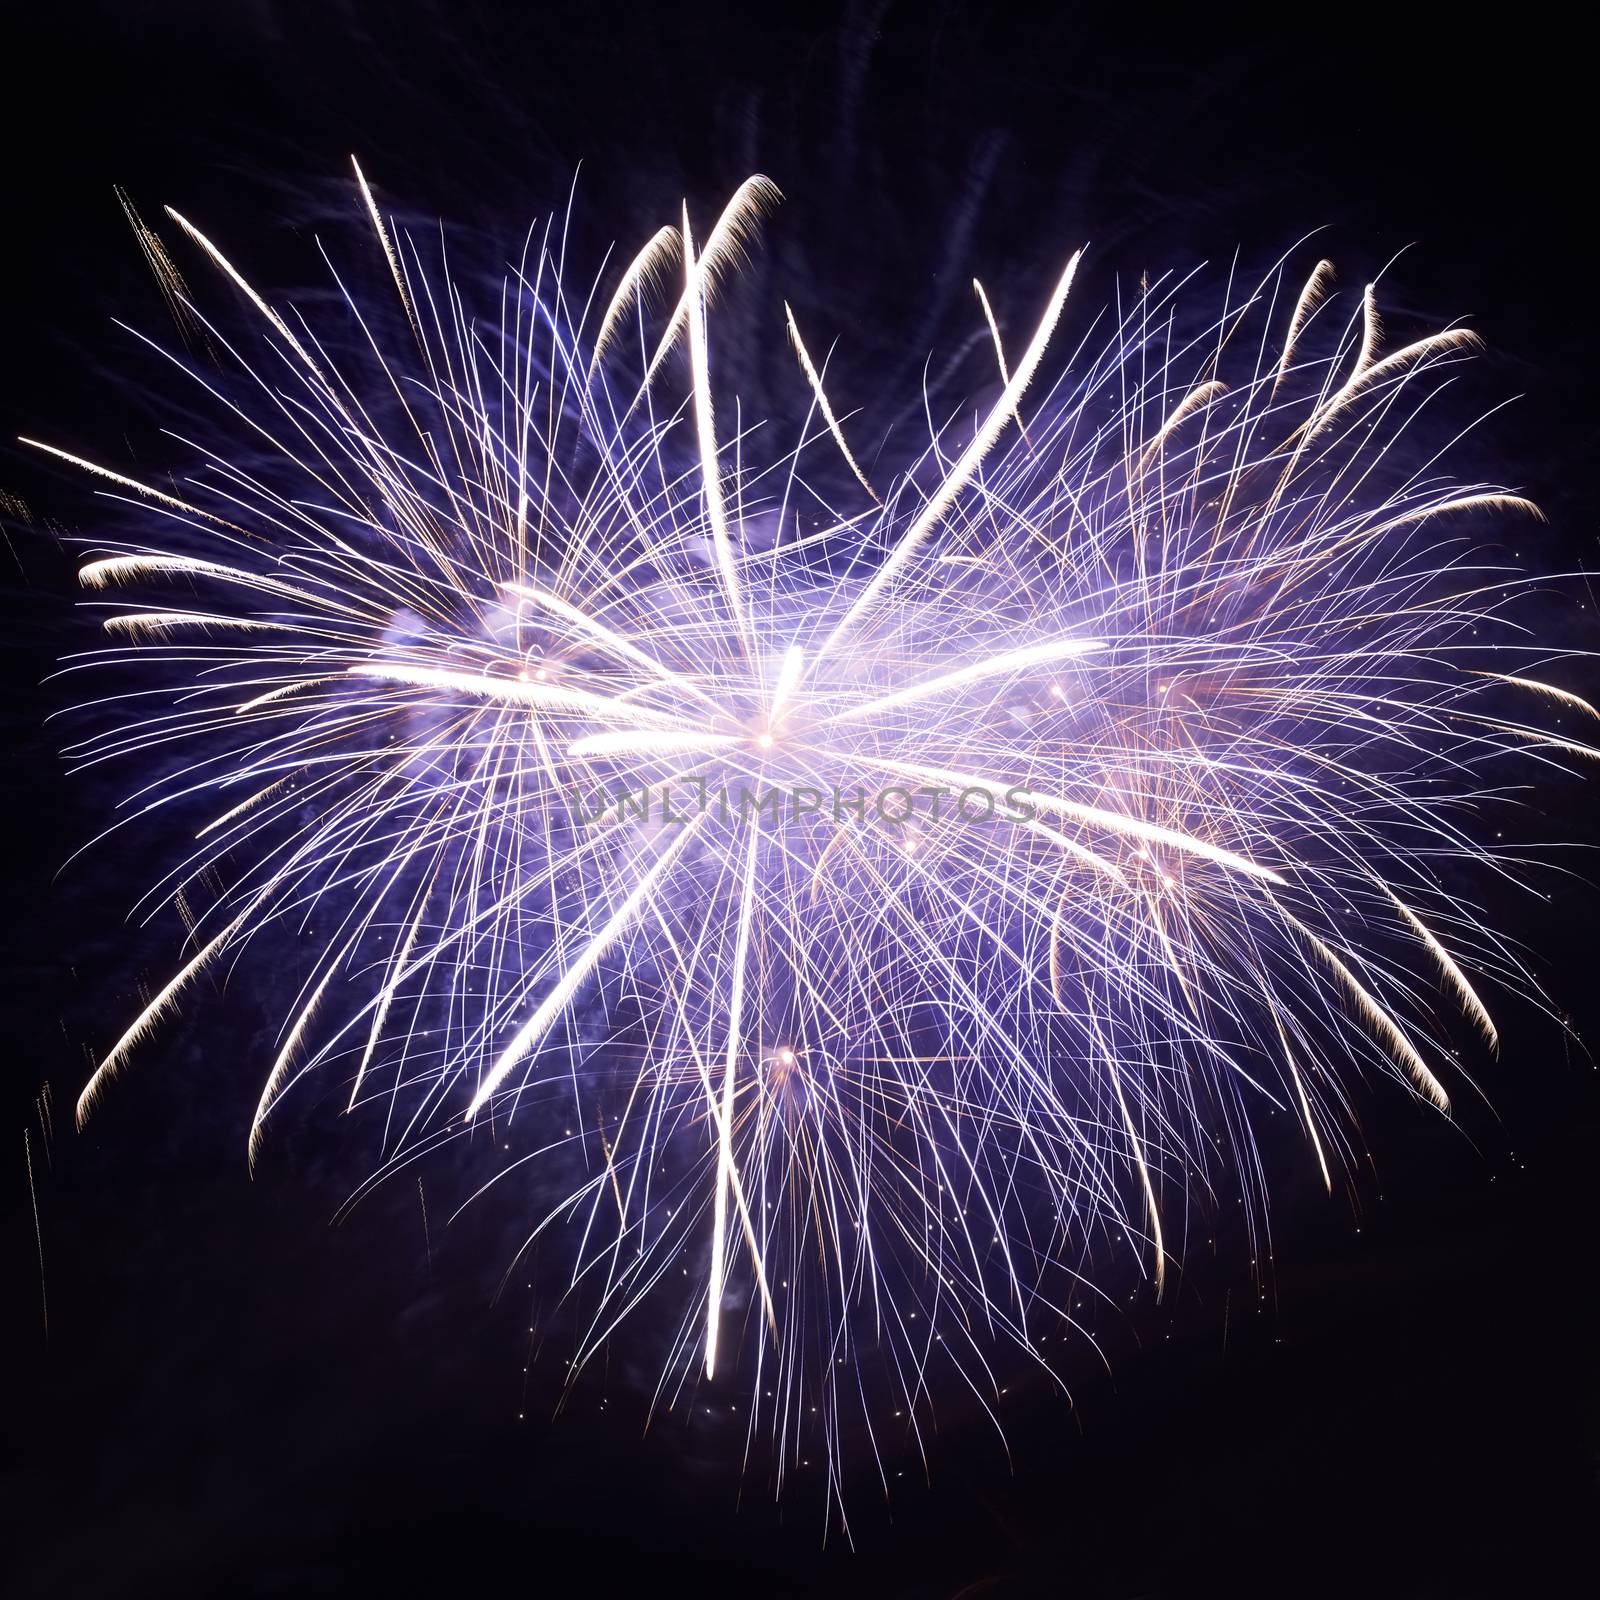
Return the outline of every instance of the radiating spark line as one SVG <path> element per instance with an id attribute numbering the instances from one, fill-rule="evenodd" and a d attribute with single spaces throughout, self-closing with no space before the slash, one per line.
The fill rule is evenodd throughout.
<path id="1" fill-rule="evenodd" d="M 188 287 L 159 237 L 145 225 L 126 191 L 119 186 L 114 186 L 114 191 L 170 313 L 186 343 L 198 343 L 214 356 L 203 326 L 191 308 Z"/>
<path id="2" fill-rule="evenodd" d="M 780 1338 L 777 1314 L 766 1275 L 765 1265 L 737 1166 L 731 1165 L 727 1174 L 730 1190 L 740 1217 L 742 1230 L 763 1304 L 763 1310 L 776 1345 Z M 681 992 L 674 992 L 674 1006 L 683 1024 L 684 1042 L 693 1061 L 706 1101 L 707 1111 L 717 1130 L 717 1146 L 720 1153 L 723 1136 L 722 1110 L 718 1094 L 703 1054 L 697 1044 L 685 1013 Z M 657 909 L 657 920 L 679 970 L 687 972 L 680 945 Z"/>
<path id="3" fill-rule="evenodd" d="M 1272 1008 L 1273 1021 L 1283 1054 L 1294 1084 L 1302 1115 L 1302 1120 L 1315 1153 L 1326 1191 L 1331 1195 L 1333 1188 L 1332 1178 L 1320 1136 L 1317 1131 L 1312 1106 L 1276 1006 Z"/>
<path id="4" fill-rule="evenodd" d="M 115 633 L 163 635 L 175 629 L 192 627 L 204 630 L 234 631 L 247 633 L 276 632 L 302 633 L 302 629 L 294 623 L 253 617 L 243 617 L 214 613 L 168 611 L 119 614 L 106 618 L 102 624 L 106 632 Z"/>
<path id="5" fill-rule="evenodd" d="M 1498 1048 L 1499 1036 L 1491 1015 L 1477 994 L 1468 978 L 1455 959 L 1417 915 L 1386 885 L 1381 886 L 1407 923 L 1422 940 L 1448 979 L 1466 1011 L 1479 1026 L 1491 1047 Z"/>
<path id="6" fill-rule="evenodd" d="M 832 715 L 822 725 L 866 719 L 910 703 L 965 687 L 992 677 L 1021 673 L 1034 666 L 1088 655 L 1106 648 L 1106 641 L 1091 639 L 1064 639 L 1001 653 Z"/>
<path id="7" fill-rule="evenodd" d="M 1318 412 L 1308 425 L 1310 437 L 1316 437 L 1330 426 L 1334 418 L 1381 379 L 1393 375 L 1433 354 L 1461 350 L 1474 350 L 1481 347 L 1481 340 L 1470 329 L 1456 329 L 1428 336 L 1381 359 L 1358 367 L 1347 382 Z"/>
<path id="8" fill-rule="evenodd" d="M 998 325 L 986 293 L 980 281 L 974 277 L 973 286 L 991 335 L 1002 386 L 1009 389 L 1011 380 Z M 1025 442 L 1032 448 L 1020 411 L 1020 406 L 1015 406 L 1011 413 Z"/>
<path id="9" fill-rule="evenodd" d="M 470 1122 L 520 1060 L 533 1050 L 570 1003 L 571 999 L 628 924 L 633 921 L 701 825 L 707 812 L 692 818 L 657 857 L 628 898 L 589 943 L 582 955 L 568 967 L 557 984 L 508 1046 L 502 1052 L 477 1089 L 464 1115 Z"/>
<path id="10" fill-rule="evenodd" d="M 1142 476 L 1160 455 L 1167 440 L 1190 416 L 1202 410 L 1227 392 L 1226 385 L 1216 380 L 1208 380 L 1192 389 L 1178 405 L 1155 435 L 1139 459 L 1134 469 L 1134 476 Z"/>
<path id="11" fill-rule="evenodd" d="M 508 592 L 532 602 L 568 622 L 587 636 L 601 642 L 618 655 L 698 699 L 715 710 L 721 711 L 721 705 L 686 675 L 667 666 L 616 631 L 554 595 L 524 584 L 508 585 Z"/>
<path id="12" fill-rule="evenodd" d="M 407 974 L 431 896 L 438 879 L 437 869 L 418 899 L 416 911 L 389 967 L 392 976 L 382 989 L 374 1010 L 366 1044 L 354 1078 L 346 1108 L 347 1112 L 354 1110 L 373 1057 L 377 1049 L 390 1009 L 403 977 Z"/>
<path id="13" fill-rule="evenodd" d="M 709 234 L 696 276 L 703 299 L 713 293 L 723 272 L 744 260 L 745 249 L 761 216 L 782 198 L 778 187 L 769 179 L 757 173 L 740 185 Z M 692 290 L 686 288 L 676 307 L 640 385 L 639 396 L 649 390 L 675 344 L 688 327 Z"/>
<path id="14" fill-rule="evenodd" d="M 1202 839 L 1154 823 L 1050 795 L 1020 784 L 1008 785 L 980 774 L 965 773 L 878 758 L 857 756 L 862 765 L 934 783 L 984 790 L 998 800 L 1006 799 L 1015 790 L 1021 792 L 1030 806 L 1057 816 L 1210 860 L 1233 870 L 1277 884 L 1286 882 L 1277 871 Z"/>
<path id="15" fill-rule="evenodd" d="M 167 207 L 166 212 L 224 273 L 255 307 L 312 374 L 322 380 L 323 374 L 304 347 L 280 317 L 259 295 L 209 239 L 173 208 Z"/>
<path id="16" fill-rule="evenodd" d="M 696 259 L 686 204 L 682 215 L 682 236 L 687 285 L 685 292 L 695 420 L 700 454 L 702 495 L 728 609 L 747 655 L 749 646 L 746 621 L 723 494 L 709 375 L 709 364 L 701 283 L 703 270 Z"/>
<path id="17" fill-rule="evenodd" d="M 19 434 L 19 442 L 29 447 L 44 452 L 87 472 L 115 483 L 153 501 L 201 518 L 212 523 L 244 532 L 234 524 L 205 511 L 183 500 L 61 449 Z"/>
<path id="18" fill-rule="evenodd" d="M 1362 336 L 1361 345 L 1355 362 L 1350 382 L 1357 380 L 1375 363 L 1382 334 L 1382 327 L 1376 305 L 1376 285 L 1369 283 L 1363 291 L 1362 304 Z"/>
<path id="19" fill-rule="evenodd" d="M 664 279 L 679 251 L 682 240 L 680 230 L 663 225 L 634 259 L 623 275 L 601 319 L 594 342 L 587 375 L 590 382 L 617 334 L 627 310 L 637 298 L 645 294 L 656 281 Z"/>
<path id="20" fill-rule="evenodd" d="M 750 830 L 743 885 L 738 907 L 738 928 L 731 970 L 731 988 L 718 1129 L 718 1152 L 705 1342 L 705 1372 L 709 1381 L 715 1374 L 722 1294 L 726 1264 L 726 1217 L 728 1193 L 735 1167 L 732 1140 L 736 1070 L 740 1049 L 752 919 L 754 910 L 754 875 L 760 840 L 759 830 Z"/>
<path id="21" fill-rule="evenodd" d="M 597 720 L 625 722 L 664 728 L 687 727 L 681 718 L 616 698 L 536 681 L 495 677 L 485 673 L 476 674 L 455 669 L 408 666 L 396 663 L 355 664 L 346 670 L 350 676 L 409 686 L 447 690 L 516 705 L 587 716 Z"/>
<path id="22" fill-rule="evenodd" d="M 81 1092 L 76 1105 L 76 1120 L 80 1128 L 84 1126 L 105 1085 L 118 1070 L 132 1047 L 149 1034 L 191 979 L 201 971 L 224 947 L 233 934 L 241 929 L 260 901 L 249 906 L 204 945 L 154 997 L 111 1049 L 101 1060 Z"/>
<path id="23" fill-rule="evenodd" d="M 1299 342 L 1309 320 L 1326 298 L 1334 273 L 1333 264 L 1325 259 L 1319 261 L 1302 288 L 1289 324 L 1275 372 L 1273 386 L 1274 394 L 1292 365 Z"/>
<path id="24" fill-rule="evenodd" d="M 377 204 L 356 157 L 351 155 L 351 164 L 362 198 L 392 277 L 402 305 L 415 337 L 421 342 L 422 335 L 404 279 L 400 261 L 393 247 Z"/>
<path id="25" fill-rule="evenodd" d="M 773 689 L 768 712 L 769 727 L 774 726 L 779 722 L 783 709 L 800 681 L 804 664 L 804 651 L 799 645 L 790 645 L 786 649 Z"/>
<path id="26" fill-rule="evenodd" d="M 47 1339 L 49 1334 L 49 1323 L 42 1227 L 31 1155 L 31 1132 L 24 1127 L 25 1159 L 36 1238 L 36 1246 L 40 1277 L 41 1307 L 43 1329 Z"/>
<path id="27" fill-rule="evenodd" d="M 325 685 L 334 680 L 327 678 L 311 678 L 295 680 L 275 687 L 239 704 L 234 710 L 235 716 L 241 716 L 300 694 L 309 689 Z"/>
<path id="28" fill-rule="evenodd" d="M 1442 1111 L 1449 1111 L 1449 1098 L 1444 1088 L 1390 1013 L 1361 983 L 1352 970 L 1323 939 L 1280 906 L 1279 911 L 1287 923 L 1303 937 L 1317 955 L 1339 979 L 1363 1016 L 1384 1041 L 1396 1060 L 1410 1072 L 1419 1089 Z"/>
<path id="29" fill-rule="evenodd" d="M 323 975 L 300 1010 L 285 1039 L 268 1075 L 252 1119 L 247 1145 L 248 1168 L 253 1172 L 264 1135 L 266 1120 L 288 1075 L 293 1059 L 329 985 L 337 974 L 350 948 L 348 944 L 328 965 Z"/>
<path id="30" fill-rule="evenodd" d="M 1600 710 L 1581 696 L 1556 686 L 1523 676 L 1484 671 L 1478 671 L 1473 674 L 1526 689 L 1582 711 L 1591 716 L 1600 718 Z"/>
<path id="31" fill-rule="evenodd" d="M 1155 1257 L 1154 1283 L 1158 1303 L 1164 1293 L 1166 1255 L 1157 1199 L 1141 1139 L 1128 1106 L 1114 1052 L 1107 1051 L 1105 1058 L 1108 1073 L 1123 1124 L 1128 1135 L 1134 1162 L 1140 1179 L 1152 1232 Z"/>
<path id="32" fill-rule="evenodd" d="M 649 730 L 623 731 L 590 735 L 575 741 L 567 747 L 567 757 L 575 759 L 603 756 L 646 756 L 681 753 L 708 753 L 744 744 L 749 741 L 734 735 L 717 735 L 690 729 L 682 732 Z"/>
<path id="33" fill-rule="evenodd" d="M 879 497 L 849 448 L 823 386 L 822 380 L 806 348 L 789 304 L 785 300 L 784 307 L 788 332 L 793 350 L 813 392 L 815 401 L 840 452 L 855 477 L 874 503 L 879 503 Z"/>
<path id="34" fill-rule="evenodd" d="M 287 775 L 276 780 L 259 790 L 237 805 L 224 812 L 196 832 L 196 838 L 200 839 L 224 827 L 252 810 L 259 804 L 279 791 L 292 780 Z"/>
<path id="35" fill-rule="evenodd" d="M 1040 365 L 1076 274 L 1081 252 L 1074 252 L 1057 284 L 1023 359 L 984 423 L 911 526 L 887 555 L 859 597 L 829 637 L 819 654 L 829 653 L 859 621 L 936 528 L 992 448 Z"/>
<path id="36" fill-rule="evenodd" d="M 224 564 L 191 557 L 166 554 L 132 554 L 95 559 L 79 569 L 79 583 L 86 588 L 104 588 L 139 577 L 178 573 L 213 579 L 261 592 L 299 601 L 320 611 L 357 620 L 367 620 L 368 614 L 343 602 L 337 596 L 315 595 L 307 590 L 271 577 Z"/>

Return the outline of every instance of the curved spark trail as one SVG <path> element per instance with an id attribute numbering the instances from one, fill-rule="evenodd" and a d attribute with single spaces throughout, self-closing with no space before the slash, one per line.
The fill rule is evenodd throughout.
<path id="1" fill-rule="evenodd" d="M 997 398 L 934 432 L 917 460 L 862 469 L 784 301 L 773 327 L 793 345 L 798 448 L 729 428 L 731 372 L 717 373 L 709 288 L 737 264 L 775 190 L 752 178 L 697 247 L 686 208 L 616 279 L 575 295 L 557 277 L 565 240 L 547 229 L 506 288 L 500 325 L 476 318 L 357 174 L 357 211 L 402 314 L 393 350 L 358 305 L 364 348 L 346 358 L 260 294 L 204 233 L 172 216 L 246 302 L 247 331 L 229 340 L 185 301 L 185 317 L 240 364 L 241 400 L 183 354 L 171 357 L 219 406 L 219 430 L 176 493 L 50 447 L 122 500 L 139 537 L 98 544 L 83 584 L 127 593 L 91 661 L 126 677 L 76 759 L 135 767 L 140 807 L 197 807 L 194 848 L 151 892 L 188 919 L 185 959 L 103 1057 L 77 1105 L 81 1122 L 142 1039 L 213 971 L 292 928 L 317 951 L 280 1033 L 248 1139 L 258 1161 L 282 1098 L 309 1073 L 335 1077 L 352 1114 L 377 1107 L 387 1131 L 382 1179 L 448 1139 L 582 1149 L 588 1177 L 530 1229 L 572 1240 L 566 1295 L 580 1311 L 574 1380 L 626 1316 L 666 1330 L 665 1404 L 698 1382 L 747 1395 L 745 1426 L 774 1440 L 778 1482 L 818 1429 L 832 1462 L 857 1422 L 876 1446 L 890 1409 L 917 1448 L 951 1373 L 992 1406 L 998 1348 L 1044 1365 L 1043 1341 L 1120 1250 L 1159 1296 L 1180 1284 L 1186 1213 L 1236 1191 L 1254 1234 L 1267 1215 L 1252 1127 L 1282 1108 L 1330 1193 L 1350 1159 L 1348 1081 L 1369 1066 L 1446 1111 L 1454 1080 L 1447 1007 L 1493 1044 L 1492 994 L 1529 985 L 1499 933 L 1474 915 L 1461 872 L 1507 865 L 1467 833 L 1513 763 L 1600 753 L 1525 718 L 1593 707 L 1545 676 L 1563 660 L 1506 622 L 1515 581 L 1483 546 L 1527 501 L 1408 456 L 1416 418 L 1473 341 L 1459 329 L 1385 353 L 1372 290 L 1344 320 L 1324 262 L 1296 298 L 1276 273 L 1199 335 L 1183 335 L 1173 284 L 1146 286 L 1091 355 L 1059 360 L 1079 256 L 1062 269 L 1008 368 L 995 307 L 977 290 L 999 367 Z M 649 290 L 679 283 L 664 319 Z"/>

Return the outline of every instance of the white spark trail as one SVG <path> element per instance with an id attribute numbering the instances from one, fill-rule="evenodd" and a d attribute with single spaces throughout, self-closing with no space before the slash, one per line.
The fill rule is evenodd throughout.
<path id="1" fill-rule="evenodd" d="M 849 447 L 824 389 L 821 377 L 812 360 L 801 336 L 791 308 L 786 300 L 784 306 L 788 332 L 793 350 L 813 392 L 813 396 L 827 426 L 842 456 L 861 486 L 876 504 L 880 499 Z"/>
<path id="2" fill-rule="evenodd" d="M 855 627 L 942 520 L 1000 436 L 1041 363 L 1075 277 L 1082 251 L 1074 253 L 1056 286 L 1022 361 L 986 420 L 907 531 L 894 546 L 820 650 L 819 656 L 830 653 L 850 630 Z"/>
<path id="3" fill-rule="evenodd" d="M 576 993 L 625 928 L 635 919 L 703 822 L 706 812 L 693 817 L 659 854 L 632 892 L 565 972 L 509 1045 L 505 1047 L 479 1085 L 464 1115 L 471 1122 L 518 1062 L 534 1049 L 562 1014 Z"/>

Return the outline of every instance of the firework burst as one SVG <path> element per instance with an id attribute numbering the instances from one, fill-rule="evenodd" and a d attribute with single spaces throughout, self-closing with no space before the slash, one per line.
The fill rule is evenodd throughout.
<path id="1" fill-rule="evenodd" d="M 141 769 L 136 807 L 209 805 L 190 852 L 150 892 L 187 920 L 186 960 L 101 1059 L 78 1104 L 79 1121 L 198 976 L 269 948 L 274 928 L 313 932 L 316 957 L 276 1041 L 248 1139 L 254 1165 L 281 1098 L 312 1073 L 385 1128 L 379 1183 L 452 1139 L 482 1142 L 485 1186 L 561 1150 L 584 1178 L 527 1231 L 568 1235 L 565 1290 L 581 1310 L 575 1376 L 629 1315 L 670 1331 L 660 1397 L 742 1384 L 744 1426 L 775 1441 L 779 1478 L 820 1427 L 832 1462 L 851 1418 L 920 1439 L 952 1373 L 992 1405 L 996 1348 L 1036 1361 L 1113 1255 L 1129 1255 L 1157 1297 L 1175 1289 L 1189 1213 L 1236 1191 L 1255 1230 L 1267 1206 L 1252 1126 L 1282 1110 L 1330 1193 L 1350 1159 L 1348 1084 L 1370 1065 L 1445 1112 L 1453 1086 L 1446 1005 L 1494 1045 L 1485 986 L 1529 987 L 1504 937 L 1476 916 L 1461 872 L 1504 866 L 1469 830 L 1511 758 L 1559 763 L 1597 752 L 1538 724 L 1541 706 L 1594 715 L 1509 621 L 1515 580 L 1476 549 L 1485 520 L 1537 515 L 1525 499 L 1407 454 L 1416 419 L 1476 340 L 1456 329 L 1386 349 L 1372 290 L 1340 313 L 1325 262 L 1297 295 L 1279 272 L 1185 337 L 1171 281 L 1145 286 L 1063 359 L 1075 256 L 1007 358 L 1004 312 L 974 285 L 999 372 L 987 402 L 931 424 L 919 457 L 880 477 L 871 418 L 840 414 L 790 308 L 796 430 L 756 429 L 712 382 L 712 291 L 738 264 L 776 190 L 752 178 L 699 242 L 687 213 L 583 297 L 562 286 L 560 229 L 533 238 L 489 323 L 382 213 L 358 169 L 358 193 L 405 318 L 391 348 L 347 293 L 363 353 L 337 362 L 305 321 L 275 309 L 193 224 L 172 220 L 247 301 L 253 355 L 198 312 L 171 268 L 186 327 L 245 377 L 238 399 L 192 356 L 173 355 L 218 408 L 189 478 L 165 489 L 56 451 L 137 505 L 144 531 L 82 566 L 89 590 L 132 592 L 105 616 L 112 721 L 74 753 Z"/>

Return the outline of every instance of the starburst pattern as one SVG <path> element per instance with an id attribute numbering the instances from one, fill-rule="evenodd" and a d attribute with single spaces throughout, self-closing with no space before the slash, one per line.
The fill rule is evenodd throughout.
<path id="1" fill-rule="evenodd" d="M 798 356 L 791 432 L 755 427 L 712 385 L 713 288 L 737 266 L 776 190 L 752 178 L 698 246 L 687 213 L 584 299 L 562 286 L 560 237 L 535 236 L 489 323 L 382 213 L 358 169 L 358 190 L 405 316 L 391 348 L 347 293 L 361 349 L 337 360 L 307 323 L 274 309 L 196 227 L 173 219 L 247 301 L 253 356 L 180 296 L 185 321 L 249 379 L 243 399 L 177 354 L 218 412 L 189 479 L 166 490 L 69 455 L 136 503 L 148 532 L 86 562 L 86 586 L 123 592 L 92 663 L 139 676 L 77 758 L 143 766 L 135 807 L 210 805 L 192 850 L 151 891 L 189 919 L 187 959 L 103 1057 L 79 1104 L 79 1119 L 200 973 L 271 949 L 276 930 L 310 931 L 318 954 L 277 1038 L 248 1142 L 255 1163 L 281 1097 L 313 1073 L 385 1124 L 380 1182 L 451 1139 L 481 1142 L 488 1187 L 526 1163 L 579 1153 L 584 1181 L 528 1229 L 566 1237 L 566 1290 L 583 1309 L 574 1375 L 631 1314 L 674 1329 L 662 1396 L 697 1378 L 748 1387 L 747 1425 L 793 1461 L 819 1426 L 834 1456 L 850 1415 L 920 1433 L 952 1373 L 990 1405 L 997 1345 L 1045 1362 L 1041 1333 L 1074 1324 L 1073 1292 L 1125 1253 L 1158 1296 L 1173 1289 L 1189 1214 L 1236 1192 L 1256 1229 L 1267 1211 L 1253 1129 L 1276 1109 L 1331 1192 L 1349 1160 L 1350 1081 L 1370 1065 L 1445 1111 L 1454 1067 L 1441 995 L 1493 1046 L 1485 985 L 1530 982 L 1452 874 L 1502 865 L 1470 831 L 1507 761 L 1593 757 L 1590 745 L 1529 720 L 1541 707 L 1594 716 L 1508 620 L 1516 584 L 1475 550 L 1486 525 L 1537 513 L 1519 496 L 1408 455 L 1419 417 L 1476 340 L 1454 329 L 1386 350 L 1371 289 L 1346 317 L 1322 263 L 1296 298 L 1280 271 L 1186 336 L 1175 283 L 1148 284 L 1095 335 L 1066 336 L 1075 256 L 1010 364 L 999 314 L 975 285 L 1000 372 L 987 400 L 931 428 L 920 456 L 877 483 L 870 420 L 837 412 L 790 308 L 778 319 Z"/>

